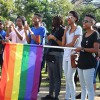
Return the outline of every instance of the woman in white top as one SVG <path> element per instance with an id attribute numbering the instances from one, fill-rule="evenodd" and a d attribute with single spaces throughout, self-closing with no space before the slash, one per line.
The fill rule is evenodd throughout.
<path id="1" fill-rule="evenodd" d="M 17 29 L 16 27 L 15 29 L 15 25 L 13 23 L 9 26 L 8 24 L 10 23 L 5 23 L 7 24 L 7 28 L 6 39 L 8 39 L 12 41 L 10 42 L 16 43 L 20 43 L 24 44 L 27 43 L 26 40 L 24 28 L 25 20 L 25 18 L 21 16 L 18 16 L 16 20 Z M 9 29 L 10 27 L 12 31 L 10 33 Z"/>
<path id="2" fill-rule="evenodd" d="M 82 29 L 81 27 L 76 25 L 77 20 L 78 22 L 79 17 L 77 13 L 78 12 L 72 11 L 71 10 L 68 14 L 67 19 L 68 25 L 65 30 L 64 36 L 63 37 L 62 46 L 69 47 L 77 47 L 77 46 L 79 47 L 81 43 L 82 35 Z M 70 92 L 71 94 L 71 100 L 75 100 L 75 95 L 76 97 L 75 90 L 75 85 L 74 80 L 75 70 L 77 69 L 73 68 L 72 69 L 71 62 L 71 58 L 70 58 L 72 51 L 72 49 L 66 49 L 64 50 L 63 63 L 63 68 L 65 76 L 66 82 L 66 92 L 65 99 L 68 100 L 69 100 L 70 96 Z"/>

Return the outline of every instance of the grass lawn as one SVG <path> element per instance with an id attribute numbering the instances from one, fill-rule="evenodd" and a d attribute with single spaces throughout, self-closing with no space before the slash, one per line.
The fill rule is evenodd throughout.
<path id="1" fill-rule="evenodd" d="M 45 74 L 45 68 L 43 68 L 42 73 L 42 78 L 41 87 L 48 87 L 49 85 L 49 79 L 47 82 L 46 78 L 48 77 L 48 75 L 46 72 Z M 61 86 L 64 87 L 65 87 L 65 80 L 64 73 L 61 80 Z M 100 83 L 98 77 L 96 78 L 97 84 L 96 82 L 97 88 L 100 88 Z M 80 83 L 78 81 L 77 86 L 78 87 L 80 87 Z"/>

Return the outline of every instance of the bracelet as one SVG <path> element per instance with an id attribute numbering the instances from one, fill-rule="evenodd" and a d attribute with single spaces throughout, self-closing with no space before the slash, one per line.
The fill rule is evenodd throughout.
<path id="1" fill-rule="evenodd" d="M 58 39 L 56 37 L 55 41 L 57 42 Z"/>

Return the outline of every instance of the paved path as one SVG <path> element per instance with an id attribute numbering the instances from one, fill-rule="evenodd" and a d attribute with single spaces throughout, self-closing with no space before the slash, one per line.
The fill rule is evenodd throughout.
<path id="1" fill-rule="evenodd" d="M 38 100 L 41 100 L 41 97 L 43 97 L 47 95 L 48 93 L 48 87 L 41 87 L 40 90 L 38 97 Z M 64 100 L 65 98 L 64 99 L 65 92 L 65 88 L 63 87 L 62 86 L 59 98 L 59 100 Z M 77 94 L 80 93 L 80 87 L 78 87 L 76 91 Z M 100 95 L 100 90 L 96 90 L 96 95 Z M 100 100 L 100 97 L 95 96 L 95 100 Z M 81 99 L 76 99 L 79 100 Z"/>

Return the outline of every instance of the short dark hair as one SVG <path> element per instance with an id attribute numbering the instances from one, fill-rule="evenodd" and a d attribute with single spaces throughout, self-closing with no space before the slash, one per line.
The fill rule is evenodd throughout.
<path id="1" fill-rule="evenodd" d="M 84 15 L 87 17 L 89 17 L 96 21 L 96 19 L 94 15 L 89 13 L 89 14 Z"/>
<path id="2" fill-rule="evenodd" d="M 16 20 L 19 19 L 23 20 L 22 21 L 22 24 L 25 25 L 26 18 L 23 16 L 18 16 Z"/>
<path id="3" fill-rule="evenodd" d="M 42 19 L 43 17 L 43 15 L 39 13 L 35 13 L 34 15 L 35 15 Z"/>
<path id="4" fill-rule="evenodd" d="M 75 11 L 71 11 L 68 13 L 71 13 L 77 20 L 74 22 L 78 22 L 79 18 L 79 14 Z"/>

